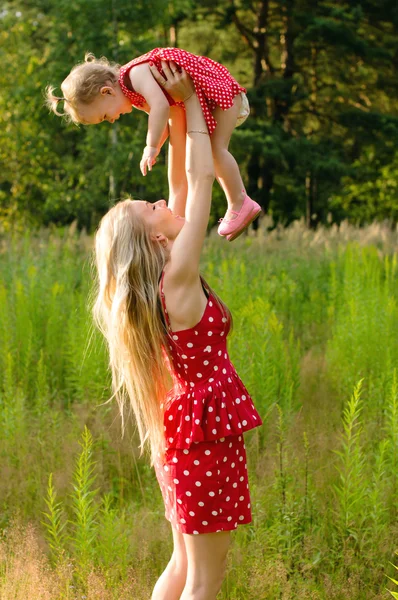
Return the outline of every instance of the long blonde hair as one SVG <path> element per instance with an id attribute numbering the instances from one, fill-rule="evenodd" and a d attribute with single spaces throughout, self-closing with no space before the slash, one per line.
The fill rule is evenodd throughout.
<path id="1" fill-rule="evenodd" d="M 102 219 L 95 236 L 94 261 L 97 271 L 95 298 L 92 310 L 95 323 L 106 338 L 109 351 L 109 364 L 112 376 L 112 396 L 107 402 L 116 397 L 121 415 L 123 437 L 125 429 L 125 410 L 127 405 L 134 414 L 140 439 L 141 457 L 145 449 L 145 441 L 149 442 L 151 453 L 151 467 L 157 459 L 158 452 L 162 458 L 165 450 L 164 415 L 167 394 L 174 380 L 166 325 L 164 319 L 159 296 L 159 280 L 167 259 L 167 254 L 161 243 L 154 241 L 144 220 L 132 210 L 133 201 L 129 199 L 117 203 Z M 217 295 L 206 285 L 225 315 L 232 319 L 228 309 Z"/>
<path id="2" fill-rule="evenodd" d="M 90 104 L 99 93 L 102 86 L 116 83 L 119 77 L 120 65 L 111 62 L 103 56 L 99 60 L 91 53 L 86 53 L 84 62 L 76 64 L 61 85 L 63 96 L 58 96 L 54 95 L 55 86 L 48 85 L 45 90 L 46 104 L 49 109 L 59 116 L 64 116 L 67 121 L 71 121 L 77 124 L 81 122 L 78 109 L 80 104 Z M 64 113 L 58 112 L 58 103 L 64 100 Z"/>

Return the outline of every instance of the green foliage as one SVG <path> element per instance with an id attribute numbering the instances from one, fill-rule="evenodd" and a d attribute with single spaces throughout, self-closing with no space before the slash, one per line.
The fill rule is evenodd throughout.
<path id="1" fill-rule="evenodd" d="M 338 531 L 340 544 L 342 543 L 345 551 L 348 542 L 353 541 L 361 548 L 362 538 L 364 534 L 364 509 L 366 494 L 363 476 L 364 472 L 365 460 L 360 443 L 362 431 L 361 415 L 362 404 L 360 399 L 362 380 L 354 387 L 353 393 L 344 410 L 343 417 L 343 427 L 344 431 L 341 442 L 341 450 L 334 451 L 340 458 L 339 463 L 336 467 L 339 474 L 339 483 L 332 486 L 338 502 L 338 509 L 335 523 Z"/>
<path id="2" fill-rule="evenodd" d="M 392 510 L 395 515 L 397 511 L 395 499 L 397 495 L 398 487 L 398 393 L 397 372 L 395 367 L 392 374 L 390 389 L 388 390 L 386 410 L 386 416 L 384 428 L 386 437 L 388 441 L 387 452 L 387 468 L 391 480 L 392 496 Z"/>
<path id="3" fill-rule="evenodd" d="M 236 246 L 220 244 L 217 238 L 206 241 L 201 272 L 232 310 L 235 327 L 229 339 L 229 352 L 265 423 L 245 438 L 248 457 L 253 523 L 236 531 L 236 548 L 221 598 L 262 597 L 320 598 L 338 596 L 344 600 L 369 600 L 384 591 L 384 573 L 393 552 L 396 510 L 398 443 L 397 316 L 396 235 L 375 225 L 360 231 L 346 225 L 310 232 L 297 222 L 286 230 L 260 231 L 258 237 L 242 236 Z M 101 573 L 104 598 L 149 598 L 154 581 L 169 560 L 172 542 L 156 478 L 145 462 L 136 458 L 138 443 L 135 431 L 122 443 L 116 409 L 98 405 L 110 396 L 106 353 L 92 327 L 88 303 L 92 280 L 89 263 L 92 239 L 71 229 L 2 236 L 0 260 L 0 357 L 2 373 L 0 405 L 1 529 L 9 527 L 10 517 L 17 508 L 24 520 L 38 520 L 48 545 L 54 575 L 67 568 L 70 577 L 62 589 L 73 596 L 94 594 Z M 4 538 L 0 536 L 0 586 L 14 575 L 4 557 Z M 122 582 L 128 591 L 119 592 Z"/>
<path id="4" fill-rule="evenodd" d="M 388 590 L 392 596 L 393 598 L 398 599 L 398 592 L 396 592 Z M 398 581 L 395 579 L 387 575 L 388 578 L 396 585 L 398 585 Z M 396 570 L 398 570 L 398 567 L 395 565 L 393 565 Z M 395 551 L 395 553 L 398 557 L 398 551 Z"/>
<path id="5" fill-rule="evenodd" d="M 65 546 L 67 538 L 65 531 L 66 521 L 63 515 L 62 502 L 56 502 L 56 492 L 53 486 L 53 474 L 51 473 L 49 477 L 47 492 L 47 498 L 45 498 L 45 502 L 49 511 L 42 514 L 47 518 L 47 521 L 42 522 L 46 530 L 46 535 L 51 551 L 51 556 L 53 563 L 57 563 L 61 558 L 65 550 Z"/>
<path id="6" fill-rule="evenodd" d="M 370 526 L 372 533 L 372 539 L 380 538 L 383 534 L 387 526 L 388 519 L 386 513 L 388 509 L 385 500 L 388 493 L 387 478 L 387 461 L 389 440 L 385 438 L 380 441 L 377 448 L 375 456 L 375 461 L 371 484 L 368 494 L 370 510 Z"/>
<path id="7" fill-rule="evenodd" d="M 351 174 L 343 179 L 344 187 L 339 195 L 335 196 L 333 202 L 344 207 L 350 214 L 353 220 L 359 224 L 370 222 L 376 218 L 396 221 L 398 212 L 397 193 L 398 161 L 397 155 L 387 164 L 371 150 L 353 163 L 354 168 Z"/>
<path id="8" fill-rule="evenodd" d="M 129 563 L 129 552 L 131 544 L 129 537 L 130 535 L 130 529 L 125 510 L 119 510 L 114 505 L 112 494 L 105 494 L 102 498 L 99 514 L 98 535 L 97 545 L 98 549 L 98 558 L 102 566 L 110 573 L 109 580 L 115 580 L 119 577 L 126 578 Z"/>
<path id="9" fill-rule="evenodd" d="M 341 391 L 354 385 L 357 377 L 364 377 L 369 390 L 376 398 L 378 406 L 383 405 L 387 382 L 385 379 L 386 365 L 394 364 L 398 355 L 398 346 L 396 342 L 396 323 L 397 307 L 395 299 L 395 285 L 396 259 L 395 255 L 384 257 L 384 262 L 379 256 L 376 247 L 361 248 L 357 245 L 347 246 L 347 250 L 341 257 L 342 271 L 338 281 L 333 277 L 335 289 L 333 296 L 334 305 L 329 307 L 335 316 L 332 336 L 328 343 L 327 356 L 331 369 L 331 377 L 337 390 Z"/>
<path id="10" fill-rule="evenodd" d="M 73 522 L 72 546 L 78 569 L 79 575 L 83 580 L 87 577 L 89 570 L 91 561 L 94 555 L 94 543 L 98 533 L 97 507 L 95 500 L 98 489 L 93 490 L 92 487 L 96 479 L 94 472 L 95 464 L 93 457 L 93 442 L 91 434 L 86 426 L 83 432 L 81 445 L 82 450 L 76 461 L 74 476 L 72 499 Z"/>
<path id="11" fill-rule="evenodd" d="M 53 474 L 50 473 L 45 501 L 48 511 L 41 513 L 46 517 L 46 521 L 42 521 L 51 553 L 53 567 L 61 568 L 65 560 L 72 561 L 74 568 L 74 575 L 79 584 L 85 587 L 90 572 L 94 565 L 105 572 L 108 583 L 116 582 L 120 577 L 126 578 L 129 561 L 128 559 L 130 549 L 129 528 L 124 511 L 117 511 L 113 504 L 112 494 L 104 494 L 100 499 L 98 495 L 99 489 L 92 489 L 96 479 L 93 440 L 90 431 L 85 427 L 82 436 L 80 453 L 76 459 L 73 477 L 73 490 L 70 503 L 71 519 L 66 520 L 64 502 L 57 502 L 57 494 L 53 485 Z"/>
<path id="12" fill-rule="evenodd" d="M 253 112 L 249 120 L 232 135 L 231 149 L 238 160 L 247 189 L 277 221 L 290 222 L 305 215 L 308 225 L 326 222 L 329 212 L 337 222 L 346 217 L 362 223 L 375 219 L 396 219 L 396 159 L 393 141 L 397 132 L 397 79 L 395 55 L 397 50 L 397 24 L 395 6 L 390 2 L 377 3 L 366 2 L 356 6 L 309 1 L 274 3 L 220 0 L 217 4 L 190 0 L 119 2 L 98 1 L 94 4 L 83 1 L 50 3 L 13 0 L 4 3 L 1 15 L 0 134 L 0 219 L 3 226 L 38 224 L 67 224 L 77 219 L 79 227 L 93 230 L 108 207 L 128 194 L 153 200 L 166 195 L 166 148 L 151 175 L 142 179 L 138 164 L 145 138 L 147 117 L 138 110 L 112 126 L 80 127 L 65 124 L 58 116 L 48 114 L 43 104 L 43 90 L 48 83 L 59 86 L 74 64 L 81 61 L 88 50 L 122 64 L 156 46 L 178 45 L 223 62 L 247 89 Z M 211 224 L 224 213 L 225 197 L 216 187 Z"/>

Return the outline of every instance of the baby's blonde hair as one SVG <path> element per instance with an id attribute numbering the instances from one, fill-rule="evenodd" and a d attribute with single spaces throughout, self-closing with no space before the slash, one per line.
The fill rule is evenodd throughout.
<path id="1" fill-rule="evenodd" d="M 54 95 L 55 86 L 48 85 L 45 90 L 47 107 L 57 115 L 65 117 L 68 122 L 81 123 L 78 110 L 79 105 L 92 103 L 99 92 L 102 86 L 116 83 L 118 81 L 120 65 L 110 62 L 104 56 L 97 60 L 92 53 L 86 53 L 85 58 L 83 63 L 79 63 L 73 67 L 70 73 L 62 83 L 61 88 L 63 95 L 62 97 Z M 64 101 L 64 112 L 60 113 L 57 108 L 60 101 Z"/>

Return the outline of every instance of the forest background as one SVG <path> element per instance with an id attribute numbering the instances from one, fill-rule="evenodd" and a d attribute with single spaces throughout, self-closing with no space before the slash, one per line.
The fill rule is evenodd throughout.
<path id="1" fill-rule="evenodd" d="M 259 202 L 275 222 L 288 223 L 303 216 L 308 227 L 347 219 L 357 224 L 386 219 L 395 224 L 398 213 L 397 177 L 398 89 L 398 7 L 395 0 L 365 0 L 358 2 L 299 0 L 217 0 L 171 0 L 118 0 L 26 0 L 2 3 L 0 15 L 1 62 L 0 83 L 0 218 L 6 229 L 16 220 L 25 225 L 66 225 L 77 219 L 78 226 L 92 232 L 102 214 L 118 199 L 130 196 L 153 201 L 166 195 L 167 154 L 164 147 L 155 169 L 144 179 L 139 170 L 139 161 L 145 142 L 147 115 L 135 110 L 113 125 L 106 123 L 92 128 L 68 124 L 45 109 L 43 92 L 47 83 L 59 86 L 74 64 L 83 60 L 86 50 L 122 64 L 156 46 L 179 46 L 223 63 L 248 90 L 252 116 L 233 135 L 231 148 L 240 165 L 249 194 Z M 220 189 L 216 184 L 210 226 L 225 212 L 225 202 Z"/>

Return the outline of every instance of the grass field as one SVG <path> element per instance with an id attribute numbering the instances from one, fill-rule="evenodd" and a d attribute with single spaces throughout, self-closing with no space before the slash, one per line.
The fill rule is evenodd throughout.
<path id="1" fill-rule="evenodd" d="M 229 352 L 263 419 L 265 425 L 245 434 L 254 522 L 236 529 L 228 560 L 228 572 L 219 600 L 300 600 L 304 599 L 375 600 L 392 597 L 388 590 L 398 590 L 388 577 L 396 577 L 398 465 L 398 323 L 397 232 L 376 224 L 360 230 L 345 224 L 309 233 L 299 222 L 286 229 L 276 229 L 267 235 L 265 227 L 230 244 L 212 232 L 204 248 L 202 273 L 232 310 L 235 328 L 229 338 Z M 114 405 L 99 406 L 110 396 L 105 347 L 94 327 L 88 307 L 92 277 L 90 258 L 92 238 L 71 229 L 0 235 L 0 504 L 0 600 L 100 600 L 147 600 L 172 551 L 172 539 L 156 477 L 145 458 L 138 459 L 138 437 L 132 425 L 124 440 L 120 440 L 120 422 Z"/>

